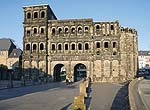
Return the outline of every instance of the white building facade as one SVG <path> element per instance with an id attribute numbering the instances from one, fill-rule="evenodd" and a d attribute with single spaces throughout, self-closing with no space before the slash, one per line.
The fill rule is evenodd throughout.
<path id="1" fill-rule="evenodd" d="M 137 53 L 139 53 L 138 57 L 139 63 L 139 69 L 150 69 L 150 51 L 140 51 Z"/>

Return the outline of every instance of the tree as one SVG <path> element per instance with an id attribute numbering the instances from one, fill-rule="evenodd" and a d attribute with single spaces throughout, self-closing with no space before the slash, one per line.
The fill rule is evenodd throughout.
<path id="1" fill-rule="evenodd" d="M 6 65 L 0 64 L 0 70 L 7 70 L 8 68 Z"/>
<path id="2" fill-rule="evenodd" d="M 7 79 L 7 75 L 6 75 L 8 68 L 6 65 L 0 64 L 0 79 Z"/>

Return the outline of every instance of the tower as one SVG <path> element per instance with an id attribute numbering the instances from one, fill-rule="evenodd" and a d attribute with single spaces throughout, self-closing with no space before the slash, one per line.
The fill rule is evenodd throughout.
<path id="1" fill-rule="evenodd" d="M 50 5 L 37 5 L 39 6 L 33 5 L 35 6 L 27 6 L 23 7 L 24 11 L 24 23 L 23 21 L 24 27 L 23 45 L 23 69 L 24 67 L 23 73 L 27 76 L 31 76 L 44 75 L 44 73 L 47 73 L 48 69 L 47 70 L 48 45 L 48 20 L 52 20 L 57 19 L 53 12 L 49 6 Z"/>

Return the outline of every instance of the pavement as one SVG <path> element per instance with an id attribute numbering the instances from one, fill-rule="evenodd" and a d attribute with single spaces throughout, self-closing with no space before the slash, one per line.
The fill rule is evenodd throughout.
<path id="1" fill-rule="evenodd" d="M 90 110 L 129 110 L 128 92 L 128 85 L 121 84 L 109 83 L 96 83 L 92 85 L 92 92 L 91 96 L 92 96 L 90 108 Z"/>
<path id="2" fill-rule="evenodd" d="M 77 96 L 79 93 L 79 82 L 72 84 L 74 85 L 68 86 L 67 87 L 66 83 L 63 83 L 59 82 L 61 83 L 52 83 L 41 85 L 32 86 L 28 86 L 20 88 L 19 88 L 6 89 L 0 90 L 0 110 L 67 110 L 73 102 L 74 96 Z"/>
<path id="3" fill-rule="evenodd" d="M 22 87 L 16 88 L 6 89 L 0 90 L 0 110 L 71 110 L 71 106 L 74 99 L 74 97 L 79 95 L 79 84 L 80 82 L 75 83 L 71 86 L 67 86 L 66 83 L 60 82 L 58 83 L 51 83 L 40 85 Z M 91 94 L 91 98 L 85 100 L 89 103 L 88 108 L 88 110 L 129 110 L 128 97 L 127 98 L 128 92 L 128 86 L 123 84 L 107 83 L 96 83 L 91 85 L 92 90 Z"/>
<path id="4" fill-rule="evenodd" d="M 138 88 L 140 81 L 140 80 L 136 82 L 133 87 L 133 91 L 131 91 L 133 94 L 134 99 L 136 108 L 138 110 L 145 110 L 145 108 L 140 96 Z"/>
<path id="5" fill-rule="evenodd" d="M 146 80 L 141 80 L 138 85 L 138 89 L 141 100 L 145 109 L 142 110 L 150 110 L 150 80 L 148 80 L 144 79 Z"/>

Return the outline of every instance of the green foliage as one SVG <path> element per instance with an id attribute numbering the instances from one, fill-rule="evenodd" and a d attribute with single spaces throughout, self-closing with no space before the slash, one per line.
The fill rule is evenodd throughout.
<path id="1" fill-rule="evenodd" d="M 8 67 L 6 65 L 0 64 L 0 71 L 3 70 L 8 70 Z"/>

